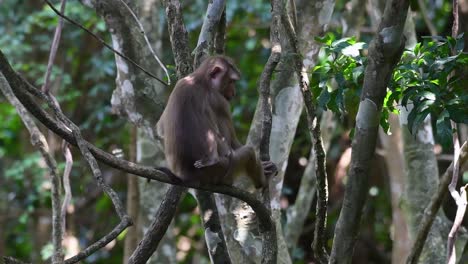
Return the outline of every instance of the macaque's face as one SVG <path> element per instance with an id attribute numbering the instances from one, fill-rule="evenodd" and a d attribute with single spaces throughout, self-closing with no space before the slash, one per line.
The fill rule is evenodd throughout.
<path id="1" fill-rule="evenodd" d="M 240 80 L 240 76 L 239 72 L 230 65 L 222 64 L 215 64 L 210 75 L 212 86 L 218 91 L 229 101 L 234 97 L 236 93 L 235 88 L 236 81 Z"/>

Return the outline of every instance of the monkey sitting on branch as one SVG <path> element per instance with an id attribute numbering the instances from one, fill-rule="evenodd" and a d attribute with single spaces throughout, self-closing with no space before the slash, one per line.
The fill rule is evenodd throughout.
<path id="1" fill-rule="evenodd" d="M 158 130 L 164 140 L 165 154 L 170 170 L 183 181 L 198 184 L 219 184 L 232 185 L 236 176 L 246 174 L 252 181 L 257 189 L 265 186 L 267 178 L 277 172 L 276 165 L 270 161 L 260 161 L 252 147 L 245 145 L 241 145 L 237 139 L 230 110 L 230 101 L 235 95 L 235 82 L 240 79 L 240 73 L 230 58 L 222 56 L 214 56 L 206 58 L 199 67 L 191 74 L 178 81 L 170 96 L 165 109 L 158 124 Z"/>

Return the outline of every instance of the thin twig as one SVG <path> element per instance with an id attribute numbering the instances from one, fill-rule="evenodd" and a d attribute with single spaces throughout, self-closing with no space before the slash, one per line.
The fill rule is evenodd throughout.
<path id="1" fill-rule="evenodd" d="M 50 76 L 55 59 L 60 41 L 61 37 L 62 27 L 63 29 L 64 19 L 60 17 L 55 31 L 54 36 L 52 43 L 47 67 L 46 72 L 44 78 L 44 83 L 42 87 L 42 91 L 44 92 L 48 92 L 49 90 L 49 82 Z M 61 0 L 60 12 L 64 14 L 66 4 L 66 0 Z"/>
<path id="2" fill-rule="evenodd" d="M 65 15 L 55 8 L 52 3 L 51 4 L 49 0 L 44 0 L 55 13 L 69 22 L 83 30 L 89 34 L 103 45 L 114 53 L 131 63 L 136 67 L 141 70 L 149 76 L 155 79 L 165 86 L 169 85 L 156 76 L 145 69 L 133 60 L 115 49 L 110 45 L 106 43 L 103 39 L 93 33 L 82 25 L 70 18 Z"/>
<path id="3" fill-rule="evenodd" d="M 452 179 L 448 187 L 449 192 L 457 205 L 457 209 L 455 218 L 451 229 L 448 236 L 447 243 L 447 264 L 454 264 L 456 261 L 456 254 L 455 243 L 458 231 L 463 221 L 466 210 L 467 205 L 467 201 L 466 186 L 461 187 L 459 194 L 456 189 L 458 180 L 459 168 L 460 144 L 457 130 L 457 126 L 455 122 L 451 121 L 452 130 L 453 130 L 454 158 L 453 164 L 454 164 Z M 453 0 L 453 16 L 452 37 L 456 39 L 458 32 L 458 22 L 459 18 L 458 13 L 458 0 Z M 456 50 L 452 47 L 452 55 L 455 55 Z M 451 76 L 455 75 L 453 71 L 450 75 Z"/>
<path id="4" fill-rule="evenodd" d="M 170 77 L 169 73 L 167 69 L 160 59 L 156 54 L 148 38 L 143 26 L 136 15 L 135 14 L 125 1 L 121 0 L 120 0 L 121 2 L 126 8 L 130 13 L 137 24 L 146 43 L 149 50 L 153 56 L 165 73 L 168 81 L 168 85 L 171 85 Z"/>
<path id="5" fill-rule="evenodd" d="M 70 183 L 70 175 L 73 163 L 73 157 L 69 147 L 69 144 L 64 140 L 63 139 L 62 146 L 62 151 L 65 158 L 65 167 L 63 175 L 63 187 L 65 191 L 65 193 L 62 205 L 61 214 L 62 230 L 62 234 L 65 234 L 66 226 L 66 219 L 67 209 L 70 203 L 72 196 L 71 188 Z"/>

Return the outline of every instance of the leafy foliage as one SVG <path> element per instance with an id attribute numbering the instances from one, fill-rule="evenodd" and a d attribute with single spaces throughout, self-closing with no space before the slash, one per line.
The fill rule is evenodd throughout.
<path id="1" fill-rule="evenodd" d="M 458 73 L 468 65 L 468 54 L 462 52 L 463 48 L 463 34 L 456 39 L 449 37 L 436 37 L 417 44 L 413 49 L 405 52 L 393 75 L 385 106 L 390 110 L 394 110 L 393 105 L 401 100 L 401 106 L 411 110 L 408 116 L 408 126 L 411 132 L 415 132 L 429 114 L 433 116 L 433 124 L 436 129 L 436 134 L 441 143 L 446 146 L 451 144 L 451 121 L 458 123 L 468 123 L 468 95 L 462 81 L 465 77 Z"/>
<path id="2" fill-rule="evenodd" d="M 463 48 L 463 34 L 457 38 L 447 37 L 425 38 L 423 42 L 416 45 L 413 49 L 405 51 L 393 74 L 384 102 L 380 124 L 387 132 L 389 128 L 388 117 L 390 112 L 398 113 L 398 107 L 404 107 L 410 111 L 408 117 L 408 128 L 412 134 L 417 130 L 428 115 L 433 116 L 433 123 L 439 140 L 444 146 L 451 145 L 451 128 L 450 121 L 461 123 L 468 123 L 468 96 L 463 85 L 463 75 L 459 72 L 468 66 L 468 55 L 462 52 Z M 334 34 L 329 34 L 315 40 L 323 44 L 320 64 L 313 69 L 311 87 L 315 99 L 321 108 L 330 110 L 341 115 L 346 114 L 354 117 L 357 112 L 360 91 L 363 84 L 364 71 L 367 60 L 363 55 L 367 45 L 361 42 L 357 42 L 352 38 L 335 39 Z"/>

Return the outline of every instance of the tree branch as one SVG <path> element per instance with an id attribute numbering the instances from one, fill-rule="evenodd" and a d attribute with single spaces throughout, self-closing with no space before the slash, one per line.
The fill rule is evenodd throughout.
<path id="1" fill-rule="evenodd" d="M 128 264 L 145 264 L 157 248 L 160 242 L 167 230 L 175 214 L 179 201 L 186 192 L 186 188 L 177 186 L 171 186 L 168 190 L 160 206 L 157 211 L 153 221 L 149 227 L 143 238 L 139 243 L 137 247 L 128 260 Z"/>
<path id="2" fill-rule="evenodd" d="M 180 79 L 188 75 L 193 71 L 191 55 L 188 47 L 188 36 L 186 28 L 182 18 L 181 6 L 179 0 L 164 0 L 163 3 L 166 9 L 166 14 L 169 34 L 175 61 L 177 74 L 177 78 Z"/>
<path id="3" fill-rule="evenodd" d="M 206 56 L 213 53 L 215 37 L 219 23 L 221 19 L 226 4 L 226 0 L 215 0 L 213 1 L 209 1 L 207 10 L 198 40 L 197 45 L 193 52 L 194 56 L 194 64 L 196 68 L 200 64 L 202 59 Z"/>

